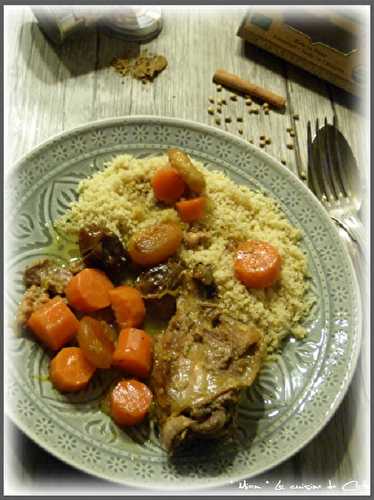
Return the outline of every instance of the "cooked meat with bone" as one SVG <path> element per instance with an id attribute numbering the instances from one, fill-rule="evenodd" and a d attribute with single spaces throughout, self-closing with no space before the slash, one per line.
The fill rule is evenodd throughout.
<path id="1" fill-rule="evenodd" d="M 31 315 L 36 309 L 44 304 L 50 300 L 48 293 L 40 287 L 35 285 L 31 285 L 26 291 L 23 296 L 17 312 L 17 323 L 21 325 L 26 325 L 27 321 Z"/>
<path id="2" fill-rule="evenodd" d="M 66 268 L 50 259 L 44 259 L 37 262 L 25 270 L 24 277 L 24 281 L 27 288 L 33 285 L 40 287 L 54 294 L 62 294 L 65 288 L 73 276 L 69 269 Z"/>
<path id="3" fill-rule="evenodd" d="M 219 308 L 206 302 L 199 302 L 195 288 L 189 283 L 188 290 L 177 300 L 177 310 L 165 333 L 157 337 L 155 342 L 153 370 L 151 376 L 151 385 L 155 395 L 157 416 L 160 424 L 162 444 L 171 452 L 181 444 L 194 438 L 216 438 L 227 433 L 231 427 L 235 417 L 240 391 L 252 384 L 259 370 L 264 350 L 262 335 L 257 329 L 244 325 L 220 312 Z"/>

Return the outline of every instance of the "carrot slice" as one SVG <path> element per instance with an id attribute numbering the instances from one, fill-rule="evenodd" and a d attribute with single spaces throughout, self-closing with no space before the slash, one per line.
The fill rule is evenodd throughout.
<path id="1" fill-rule="evenodd" d="M 111 416 L 116 423 L 122 426 L 129 426 L 136 425 L 142 422 L 149 410 L 153 398 L 152 393 L 146 385 L 134 379 L 126 380 L 125 379 L 118 382 L 111 393 L 110 404 Z"/>
<path id="2" fill-rule="evenodd" d="M 176 203 L 176 208 L 178 212 L 181 219 L 185 222 L 192 222 L 196 221 L 200 219 L 204 216 L 205 210 L 206 201 L 205 197 L 199 197 L 187 200 Z"/>
<path id="3" fill-rule="evenodd" d="M 63 392 L 75 392 L 83 389 L 88 383 L 95 372 L 95 368 L 85 357 L 82 351 L 79 347 L 68 347 L 62 349 L 52 360 L 50 364 L 50 378 L 54 386 L 59 390 Z"/>
<path id="4" fill-rule="evenodd" d="M 152 361 L 152 338 L 145 331 L 134 328 L 125 328 L 120 332 L 116 349 L 113 355 L 113 364 L 118 367 L 135 376 L 142 378 L 146 378 L 150 372 Z"/>
<path id="5" fill-rule="evenodd" d="M 237 250 L 234 265 L 235 273 L 238 279 L 245 285 L 252 288 L 263 288 L 271 286 L 277 281 L 280 275 L 281 267 L 281 257 L 275 247 L 265 241 L 250 240 L 239 244 Z"/>
<path id="6" fill-rule="evenodd" d="M 170 204 L 174 204 L 182 195 L 185 190 L 186 185 L 180 173 L 175 168 L 169 167 L 164 167 L 157 170 L 153 177 L 151 182 L 155 197 L 160 201 Z"/>
<path id="7" fill-rule="evenodd" d="M 27 325 L 39 340 L 48 346 L 52 350 L 58 350 L 73 338 L 79 327 L 79 322 L 73 313 L 63 301 L 61 297 L 55 297 L 44 304 L 33 312 L 27 322 Z"/>
<path id="8" fill-rule="evenodd" d="M 65 293 L 70 305 L 71 305 L 78 310 L 87 313 L 95 311 L 109 306 L 110 304 L 109 292 L 113 287 L 113 285 L 106 275 L 102 272 L 98 270 L 90 268 L 86 268 L 72 278 L 65 289 Z"/>
<path id="9" fill-rule="evenodd" d="M 143 298 L 139 291 L 135 288 L 123 285 L 110 290 L 109 295 L 112 307 L 118 324 L 122 327 L 136 327 L 141 325 L 145 317 L 145 307 Z"/>

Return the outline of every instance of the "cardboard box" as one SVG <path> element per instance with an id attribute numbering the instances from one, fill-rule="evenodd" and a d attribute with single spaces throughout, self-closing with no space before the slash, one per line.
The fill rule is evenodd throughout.
<path id="1" fill-rule="evenodd" d="M 258 7 L 250 10 L 243 21 L 237 33 L 243 39 L 292 63 L 337 86 L 351 93 L 358 95 L 362 94 L 364 89 L 366 72 L 361 60 L 360 42 L 362 33 L 362 27 L 359 19 L 350 15 L 344 15 L 331 9 L 318 10 L 306 7 L 301 10 L 290 7 L 284 9 L 270 10 Z"/>

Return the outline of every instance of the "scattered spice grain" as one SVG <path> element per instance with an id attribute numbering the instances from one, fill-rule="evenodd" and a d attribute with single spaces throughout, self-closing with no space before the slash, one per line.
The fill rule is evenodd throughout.
<path id="1" fill-rule="evenodd" d="M 293 148 L 294 150 L 294 145 L 291 143 L 287 143 L 287 148 L 292 150 Z"/>
<path id="2" fill-rule="evenodd" d="M 144 50 L 139 56 L 131 58 L 117 57 L 111 61 L 111 65 L 122 77 L 130 76 L 136 79 L 140 80 L 144 83 L 153 81 L 155 77 L 167 67 L 168 63 L 167 59 L 161 55 L 151 54 Z"/>
<path id="3" fill-rule="evenodd" d="M 214 108 L 212 107 L 208 107 L 208 113 L 212 115 L 214 114 Z"/>
<path id="4" fill-rule="evenodd" d="M 215 123 L 218 125 L 222 124 L 221 123 L 221 119 L 217 117 L 215 120 Z"/>

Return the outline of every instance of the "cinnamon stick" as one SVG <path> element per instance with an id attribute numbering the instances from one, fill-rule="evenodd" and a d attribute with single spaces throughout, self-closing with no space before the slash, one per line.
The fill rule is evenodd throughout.
<path id="1" fill-rule="evenodd" d="M 223 69 L 218 69 L 214 74 L 213 81 L 224 86 L 244 94 L 248 94 L 264 101 L 278 108 L 283 108 L 286 103 L 286 98 L 276 94 L 269 90 L 241 78 L 236 75 L 230 73 Z"/>

